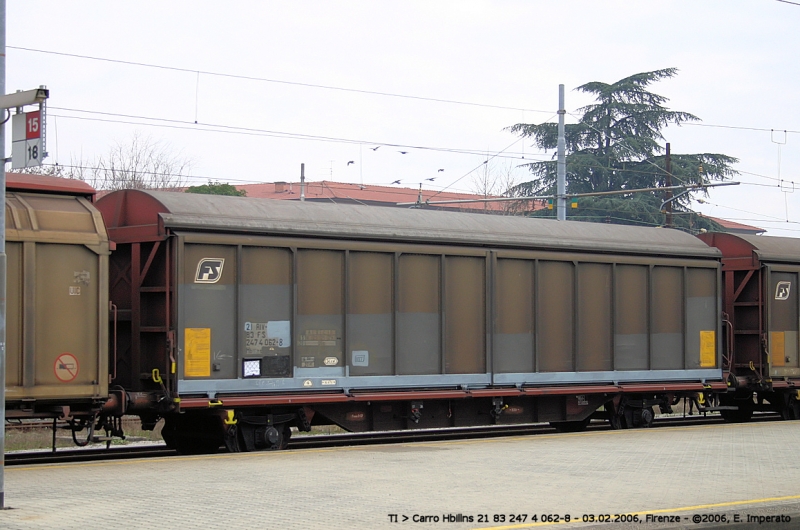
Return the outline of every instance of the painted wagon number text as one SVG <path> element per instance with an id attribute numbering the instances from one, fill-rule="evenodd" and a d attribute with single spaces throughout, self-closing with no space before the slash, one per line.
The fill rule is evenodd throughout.
<path id="1" fill-rule="evenodd" d="M 279 347 L 283 346 L 283 339 L 279 338 L 253 337 L 246 337 L 246 347 Z"/>

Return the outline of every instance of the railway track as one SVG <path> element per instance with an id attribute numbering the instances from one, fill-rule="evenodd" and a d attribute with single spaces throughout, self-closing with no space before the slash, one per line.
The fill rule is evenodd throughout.
<path id="1" fill-rule="evenodd" d="M 533 435 L 540 434 L 553 434 L 555 429 L 547 424 L 527 424 L 478 427 L 354 433 L 323 435 L 308 435 L 294 436 L 289 442 L 288 449 L 309 449 L 434 441 L 459 440 Z M 139 445 L 115 446 L 108 448 L 94 448 L 47 451 L 13 452 L 5 455 L 5 466 L 37 465 L 63 463 L 100 461 L 177 456 L 177 452 L 160 443 Z M 654 420 L 652 428 L 717 424 L 725 423 L 719 415 L 704 416 L 682 417 L 659 417 Z M 778 414 L 764 413 L 753 417 L 753 422 L 773 421 L 778 418 Z M 587 427 L 587 431 L 611 430 L 607 422 L 594 422 Z"/>

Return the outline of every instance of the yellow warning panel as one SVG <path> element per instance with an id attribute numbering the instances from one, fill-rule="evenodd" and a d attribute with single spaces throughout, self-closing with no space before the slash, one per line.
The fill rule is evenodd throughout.
<path id="1" fill-rule="evenodd" d="M 772 367 L 783 367 L 785 364 L 785 332 L 770 332 L 770 359 Z"/>
<path id="2" fill-rule="evenodd" d="M 705 368 L 715 367 L 716 363 L 716 340 L 715 331 L 700 331 L 700 367 Z"/>
<path id="3" fill-rule="evenodd" d="M 185 360 L 184 367 L 185 377 L 209 377 L 211 369 L 211 328 L 185 328 Z"/>

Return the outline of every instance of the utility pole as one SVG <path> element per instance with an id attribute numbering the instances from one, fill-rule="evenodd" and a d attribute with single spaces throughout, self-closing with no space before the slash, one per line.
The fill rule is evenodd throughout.
<path id="1" fill-rule="evenodd" d="M 566 175 L 565 152 L 565 126 L 564 122 L 565 116 L 564 85 L 560 83 L 559 88 L 558 131 L 557 150 L 557 219 L 561 221 L 566 220 Z"/>
<path id="2" fill-rule="evenodd" d="M 665 208 L 666 218 L 666 225 L 669 229 L 673 227 L 672 202 L 671 200 L 673 196 L 672 190 L 668 188 L 672 187 L 671 158 L 670 143 L 666 143 L 666 175 L 665 184 L 667 188 L 665 192 L 665 200 L 666 204 Z"/>
<path id="3" fill-rule="evenodd" d="M 301 188 L 300 195 L 300 201 L 303 202 L 305 201 L 305 182 L 304 167 L 304 163 L 301 163 L 300 190 Z"/>
<path id="4" fill-rule="evenodd" d="M 3 212 L 0 216 L 0 510 L 5 509 L 4 488 L 4 477 L 5 427 L 6 420 L 5 409 L 6 355 L 6 242 L 5 234 L 6 232 L 5 219 L 6 186 L 5 163 L 5 125 L 3 121 L 0 125 L 0 203 L 3 207 Z M 0 95 L 6 94 L 6 0 L 0 0 Z"/>

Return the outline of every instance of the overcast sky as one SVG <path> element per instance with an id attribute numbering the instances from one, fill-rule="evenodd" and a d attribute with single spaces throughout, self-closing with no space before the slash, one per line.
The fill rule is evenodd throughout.
<path id="1" fill-rule="evenodd" d="M 589 81 L 612 82 L 639 72 L 675 66 L 680 70 L 677 77 L 652 85 L 652 90 L 669 98 L 668 107 L 698 115 L 704 124 L 673 127 L 664 132 L 675 153 L 719 152 L 738 158 L 741 185 L 712 190 L 707 204 L 696 205 L 703 213 L 768 228 L 771 235 L 800 236 L 800 5 L 776 0 L 601 0 L 272 2 L 268 1 L 139 1 L 135 2 L 7 0 L 7 92 L 45 85 L 50 89 L 47 131 L 49 163 L 89 162 L 139 133 L 191 162 L 194 184 L 215 180 L 235 184 L 299 179 L 300 163 L 305 163 L 307 179 L 372 184 L 401 184 L 459 191 L 476 189 L 476 169 L 489 157 L 491 170 L 526 180 L 526 172 L 515 167 L 527 160 L 551 157 L 503 130 L 512 124 L 556 121 L 559 83 L 565 84 L 568 124 L 577 109 L 591 100 L 572 89 Z"/>

